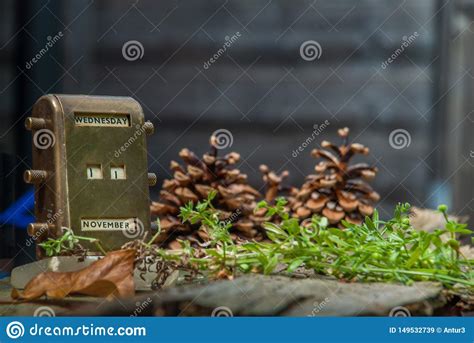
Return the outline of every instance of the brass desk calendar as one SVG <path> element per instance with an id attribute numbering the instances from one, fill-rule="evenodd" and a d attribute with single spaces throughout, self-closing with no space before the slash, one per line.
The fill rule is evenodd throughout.
<path id="1" fill-rule="evenodd" d="M 25 182 L 35 184 L 35 212 L 36 222 L 28 225 L 28 232 L 38 243 L 48 237 L 56 237 L 61 235 L 63 228 L 70 228 L 76 235 L 98 238 L 106 249 L 115 249 L 131 239 L 138 238 L 150 230 L 149 195 L 148 187 L 156 183 L 156 175 L 147 172 L 147 153 L 145 136 L 153 133 L 154 129 L 152 122 L 145 122 L 142 108 L 134 99 L 126 97 L 69 95 L 45 95 L 38 100 L 32 109 L 32 116 L 26 119 L 25 127 L 33 132 L 33 169 L 25 171 L 24 176 Z M 41 252 L 38 248 L 37 253 L 41 258 Z"/>

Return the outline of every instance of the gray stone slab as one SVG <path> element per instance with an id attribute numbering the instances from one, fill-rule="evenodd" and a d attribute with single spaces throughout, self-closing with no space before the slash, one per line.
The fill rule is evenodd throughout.
<path id="1" fill-rule="evenodd" d="M 172 288 L 129 300 L 106 304 L 100 308 L 100 315 L 129 315 L 135 312 L 138 304 L 147 303 L 147 309 L 142 311 L 140 315 L 170 315 L 175 316 L 200 315 L 204 316 L 211 315 L 212 311 L 218 308 L 227 308 L 235 316 L 272 316 L 277 315 L 296 316 L 380 316 L 389 315 L 390 311 L 402 305 L 412 315 L 431 315 L 434 309 L 445 304 L 445 300 L 441 295 L 442 285 L 428 282 L 416 283 L 410 286 L 382 283 L 345 283 L 330 279 L 317 277 L 304 279 L 297 279 L 281 276 L 247 275 L 236 279 L 214 282 L 204 285 L 190 285 Z M 86 315 L 97 310 L 93 307 L 88 306 L 73 314 Z"/>

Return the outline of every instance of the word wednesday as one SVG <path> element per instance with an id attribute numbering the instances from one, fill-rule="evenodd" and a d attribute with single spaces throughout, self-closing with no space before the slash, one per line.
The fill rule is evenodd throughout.
<path id="1" fill-rule="evenodd" d="M 130 127 L 130 116 L 122 114 L 117 115 L 113 114 L 80 114 L 76 113 L 74 116 L 75 126 L 95 126 L 118 127 Z"/>

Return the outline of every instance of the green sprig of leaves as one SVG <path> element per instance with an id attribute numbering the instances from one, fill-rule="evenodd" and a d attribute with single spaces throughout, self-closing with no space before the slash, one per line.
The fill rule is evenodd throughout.
<path id="1" fill-rule="evenodd" d="M 219 211 L 213 207 L 212 202 L 217 194 L 215 191 L 211 191 L 208 195 L 207 199 L 194 205 L 191 201 L 186 206 L 182 207 L 179 215 L 183 222 L 183 223 L 188 222 L 192 224 L 200 224 L 202 229 L 206 231 L 210 238 L 210 245 L 212 249 L 207 250 L 207 253 L 219 262 L 221 268 L 226 269 L 230 252 L 232 256 L 235 256 L 235 245 L 230 235 L 229 230 L 232 226 L 231 221 L 221 220 L 219 216 Z M 183 247 L 189 252 L 193 253 L 191 247 L 184 242 L 182 242 Z"/>
<path id="2" fill-rule="evenodd" d="M 100 251 L 105 255 L 106 253 L 101 244 L 99 240 L 94 238 L 88 237 L 78 236 L 74 234 L 72 230 L 63 227 L 63 234 L 57 238 L 49 238 L 43 242 L 37 244 L 44 249 L 46 256 L 54 256 L 70 252 L 74 252 L 75 249 L 80 248 L 79 243 L 81 241 L 86 241 L 95 244 L 99 251 Z"/>
<path id="3" fill-rule="evenodd" d="M 202 258 L 193 258 L 193 250 L 182 251 L 188 260 L 197 263 L 202 270 L 218 270 L 216 263 L 221 267 L 236 268 L 243 272 L 253 271 L 268 274 L 272 273 L 278 265 L 290 273 L 301 267 L 313 269 L 318 273 L 342 279 L 357 281 L 374 281 L 411 283 L 415 281 L 438 281 L 448 286 L 459 284 L 474 288 L 473 260 L 466 259 L 459 251 L 460 244 L 455 235 L 473 233 L 466 226 L 448 218 L 446 208 L 441 206 L 439 210 L 446 217 L 446 226 L 432 232 L 418 231 L 410 223 L 410 205 L 406 203 L 396 205 L 393 218 L 386 221 L 380 220 L 377 210 L 360 225 L 343 221 L 345 229 L 331 227 L 326 218 L 317 216 L 312 217 L 310 224 L 303 227 L 298 220 L 289 216 L 285 209 L 286 201 L 278 198 L 273 207 L 262 201 L 257 205 L 257 209 L 266 208 L 268 216 L 280 216 L 279 223 L 267 222 L 263 226 L 270 241 L 260 242 L 251 242 L 241 245 L 234 245 L 229 234 L 230 223 L 223 225 L 219 220 L 219 212 L 210 204 L 215 195 L 213 192 L 208 199 L 195 205 L 189 204 L 181 209 L 181 219 L 194 224 L 201 223 L 212 240 L 208 248 L 200 249 Z M 172 252 L 172 258 L 176 259 L 176 252 Z"/>

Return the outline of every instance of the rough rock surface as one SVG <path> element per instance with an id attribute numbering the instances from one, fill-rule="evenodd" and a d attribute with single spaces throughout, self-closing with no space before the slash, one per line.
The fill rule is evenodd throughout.
<path id="1" fill-rule="evenodd" d="M 380 283 L 345 283 L 325 278 L 314 278 L 298 279 L 280 276 L 246 275 L 233 280 L 220 281 L 202 285 L 189 285 L 171 288 L 160 292 L 142 295 L 129 301 L 114 302 L 102 305 L 98 313 L 94 305 L 85 307 L 76 313 L 81 315 L 96 311 L 98 315 L 129 315 L 134 313 L 138 315 L 204 316 L 211 315 L 214 310 L 223 308 L 234 316 L 270 316 L 274 315 L 293 316 L 385 316 L 398 306 L 405 306 L 412 315 L 431 315 L 435 308 L 444 305 L 445 301 L 441 295 L 442 288 L 439 284 L 427 282 L 416 283 L 412 286 Z M 136 304 L 147 304 L 140 307 Z"/>

